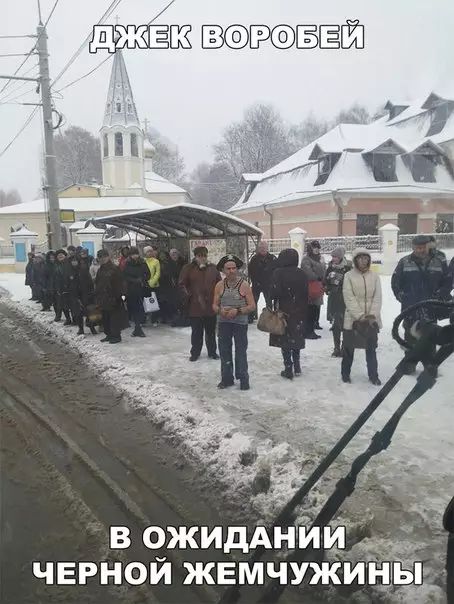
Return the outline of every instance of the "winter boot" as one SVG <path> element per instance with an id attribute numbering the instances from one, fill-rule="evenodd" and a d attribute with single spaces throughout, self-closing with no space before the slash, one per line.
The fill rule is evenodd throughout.
<path id="1" fill-rule="evenodd" d="M 378 376 L 377 377 L 371 378 L 369 378 L 369 380 L 373 385 L 380 386 L 382 385 L 381 381 Z"/>
<path id="2" fill-rule="evenodd" d="M 319 339 L 322 337 L 314 332 L 316 331 L 313 331 L 305 336 L 306 339 L 310 339 L 314 340 Z"/>
<path id="3" fill-rule="evenodd" d="M 299 351 L 293 351 L 292 354 L 293 365 L 293 369 L 295 377 L 300 376 L 302 372 L 301 373 L 301 369 Z"/>
<path id="4" fill-rule="evenodd" d="M 130 335 L 133 337 L 146 337 L 146 336 L 141 327 L 140 324 L 138 325 L 136 325 L 134 330 L 132 334 Z"/>
<path id="5" fill-rule="evenodd" d="M 105 343 L 110 342 L 110 337 L 108 336 L 105 337 L 100 340 L 100 342 Z"/>
<path id="6" fill-rule="evenodd" d="M 110 338 L 109 341 L 110 344 L 114 344 L 121 343 L 122 339 L 121 340 L 121 336 L 114 338 Z"/>
<path id="7" fill-rule="evenodd" d="M 218 385 L 218 389 L 225 389 L 234 385 L 234 383 L 233 381 L 229 382 L 225 382 L 221 381 Z"/>
<path id="8" fill-rule="evenodd" d="M 293 370 L 291 365 L 286 365 L 283 371 L 281 371 L 281 377 L 292 380 L 293 378 Z"/>
<path id="9" fill-rule="evenodd" d="M 240 390 L 244 390 L 242 391 L 248 390 L 250 389 L 250 385 L 248 377 L 244 379 L 240 380 Z"/>
<path id="10" fill-rule="evenodd" d="M 344 375 L 342 377 L 342 381 L 345 383 L 351 383 L 351 381 L 350 376 Z"/>
<path id="11" fill-rule="evenodd" d="M 334 348 L 334 349 L 331 355 L 333 357 L 339 358 L 342 357 L 342 353 L 340 349 L 341 348 Z"/>
<path id="12" fill-rule="evenodd" d="M 84 328 L 79 326 L 79 328 L 77 332 L 77 335 L 84 335 Z"/>

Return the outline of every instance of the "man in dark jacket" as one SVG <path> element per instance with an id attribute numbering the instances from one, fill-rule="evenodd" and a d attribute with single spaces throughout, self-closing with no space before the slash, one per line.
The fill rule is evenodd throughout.
<path id="1" fill-rule="evenodd" d="M 37 253 L 33 261 L 32 282 L 32 290 L 33 300 L 39 303 L 43 303 L 44 290 L 45 284 L 45 273 L 46 267 L 45 262 L 45 258 L 43 254 Z M 50 308 L 50 304 L 49 306 L 48 311 Z"/>
<path id="2" fill-rule="evenodd" d="M 123 276 L 125 280 L 127 288 L 126 300 L 128 309 L 128 313 L 130 313 L 135 325 L 134 331 L 131 335 L 135 337 L 145 337 L 145 333 L 143 332 L 142 325 L 145 321 L 145 314 L 143 305 L 144 295 L 147 289 L 149 290 L 148 282 L 151 276 L 150 271 L 144 259 L 140 257 L 138 247 L 131 247 L 129 251 L 129 256 L 126 261 L 123 271 Z"/>
<path id="3" fill-rule="evenodd" d="M 447 569 L 447 604 L 454 604 L 454 496 L 444 513 L 443 524 L 445 530 L 449 532 L 447 554 L 446 571 Z"/>
<path id="4" fill-rule="evenodd" d="M 262 292 L 265 299 L 266 306 L 271 308 L 271 301 L 270 292 L 273 272 L 276 267 L 276 258 L 273 254 L 269 253 L 268 243 L 265 241 L 260 241 L 257 247 L 256 253 L 252 257 L 248 265 L 248 275 L 250 280 L 256 305 Z M 249 319 L 251 323 L 257 317 L 256 312 L 250 314 Z"/>
<path id="5" fill-rule="evenodd" d="M 84 318 L 87 314 L 87 307 L 93 303 L 94 299 L 94 286 L 87 264 L 77 255 L 69 258 L 68 285 L 68 293 L 70 310 L 73 320 L 79 327 L 78 335 L 84 335 Z M 97 333 L 93 325 L 89 324 L 90 331 L 94 335 Z"/>
<path id="6" fill-rule="evenodd" d="M 328 265 L 324 280 L 325 290 L 328 296 L 327 313 L 327 319 L 332 325 L 331 329 L 333 334 L 334 348 L 332 355 L 334 357 L 342 357 L 341 346 L 341 337 L 343 326 L 345 310 L 345 304 L 343 296 L 343 282 L 345 274 L 352 269 L 352 263 L 346 260 L 345 255 L 345 251 L 343 247 L 338 247 L 331 253 L 332 259 Z"/>
<path id="7" fill-rule="evenodd" d="M 218 359 L 215 334 L 216 328 L 216 315 L 212 307 L 215 287 L 221 279 L 220 274 L 215 265 L 208 262 L 208 251 L 206 247 L 201 246 L 194 249 L 194 258 L 192 262 L 183 267 L 179 279 L 179 283 L 183 293 L 188 302 L 188 312 L 190 319 L 192 332 L 191 339 L 190 361 L 197 361 L 202 349 L 204 332 L 208 356 L 213 359 Z"/>
<path id="8" fill-rule="evenodd" d="M 392 276 L 391 284 L 394 295 L 401 304 L 401 311 L 419 302 L 430 299 L 445 300 L 449 297 L 450 286 L 448 272 L 446 264 L 439 256 L 429 251 L 430 238 L 425 235 L 417 235 L 413 240 L 413 252 L 400 260 Z M 424 307 L 414 312 L 403 321 L 407 339 L 412 340 L 410 330 L 415 321 L 436 322 L 438 317 L 435 312 Z M 413 373 L 417 366 L 411 364 L 408 368 L 408 373 Z"/>
<path id="9" fill-rule="evenodd" d="M 121 330 L 126 326 L 127 320 L 127 314 L 123 302 L 122 296 L 125 295 L 126 288 L 121 269 L 112 262 L 107 250 L 103 249 L 98 251 L 97 256 L 100 266 L 96 276 L 95 296 L 96 302 L 101 309 L 102 313 L 102 319 L 105 336 L 101 341 L 116 344 L 121 342 Z"/>

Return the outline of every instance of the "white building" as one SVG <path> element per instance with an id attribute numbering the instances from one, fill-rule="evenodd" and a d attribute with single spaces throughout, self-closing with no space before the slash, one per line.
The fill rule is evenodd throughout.
<path id="1" fill-rule="evenodd" d="M 59 192 L 60 208 L 64 211 L 74 211 L 74 220 L 79 223 L 93 217 L 124 212 L 148 209 L 190 202 L 190 196 L 185 190 L 157 174 L 153 170 L 153 160 L 154 148 L 148 141 L 144 141 L 144 133 L 140 124 L 122 52 L 115 52 L 102 125 L 100 130 L 102 159 L 102 185 L 93 185 L 77 183 Z M 12 206 L 0 208 L 0 236 L 8 241 L 11 228 L 15 230 L 24 224 L 31 230 L 38 233 L 38 242 L 46 241 L 47 225 L 47 202 L 43 198 Z M 66 223 L 65 228 L 68 234 L 76 229 L 70 229 L 72 223 Z M 79 244 L 76 236 L 72 234 L 72 243 Z M 71 241 L 68 235 L 67 242 Z"/>

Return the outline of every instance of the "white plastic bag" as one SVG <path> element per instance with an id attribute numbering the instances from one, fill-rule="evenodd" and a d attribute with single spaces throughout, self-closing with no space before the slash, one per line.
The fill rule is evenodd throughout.
<path id="1" fill-rule="evenodd" d="M 157 299 L 155 294 L 153 292 L 150 297 L 145 297 L 143 301 L 144 311 L 146 313 L 150 313 L 159 311 L 160 307 Z"/>

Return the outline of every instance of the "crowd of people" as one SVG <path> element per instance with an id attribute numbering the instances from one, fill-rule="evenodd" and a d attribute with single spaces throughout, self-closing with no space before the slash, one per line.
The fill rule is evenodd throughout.
<path id="1" fill-rule="evenodd" d="M 94 335 L 98 325 L 105 331 L 101 342 L 117 344 L 122 341 L 121 332 L 133 323 L 132 337 L 146 337 L 143 328 L 149 315 L 152 326 L 165 322 L 173 327 L 191 326 L 190 362 L 200 359 L 204 342 L 210 359 L 221 361 L 221 380 L 217 386 L 222 389 L 233 386 L 238 379 L 242 390 L 250 389 L 247 354 L 249 325 L 257 319 L 257 302 L 262 294 L 268 309 L 284 318 L 284 328 L 279 332 L 270 332 L 268 345 L 280 348 L 284 366 L 280 376 L 290 380 L 301 375 L 301 351 L 309 340 L 319 339 L 321 309 L 327 296 L 327 315 L 333 338 L 333 356 L 341 359 L 340 373 L 343 381 L 349 384 L 355 349 L 364 349 L 369 380 L 376 385 L 380 385 L 377 356 L 378 337 L 382 324 L 381 318 L 382 296 L 380 275 L 372 269 L 371 253 L 360 247 L 353 252 L 351 261 L 347 260 L 342 246 L 332 251 L 330 261 L 326 266 L 318 240 L 309 242 L 301 262 L 295 249 L 285 249 L 277 257 L 270 253 L 266 242 L 261 240 L 247 267 L 247 278 L 243 274 L 244 262 L 233 254 L 225 255 L 216 265 L 209 261 L 207 247 L 195 247 L 191 262 L 186 263 L 177 249 L 160 252 L 155 246 L 145 246 L 141 254 L 137 247 L 123 247 L 116 261 L 106 249 L 100 250 L 94 259 L 85 248 L 71 246 L 44 254 L 30 254 L 26 270 L 26 285 L 30 286 L 33 300 L 41 304 L 43 312 L 54 311 L 56 323 L 65 318 L 64 325 L 76 325 L 81 336 L 86 325 Z M 419 235 L 413 239 L 413 252 L 400 260 L 392 277 L 392 290 L 404 309 L 425 299 L 450 300 L 454 278 L 454 258 L 448 266 L 445 254 L 436 249 L 434 237 Z M 412 339 L 411 326 L 418 320 L 434 322 L 441 318 L 420 308 L 405 320 L 406 336 Z M 409 374 L 416 367 L 408 367 Z"/>

